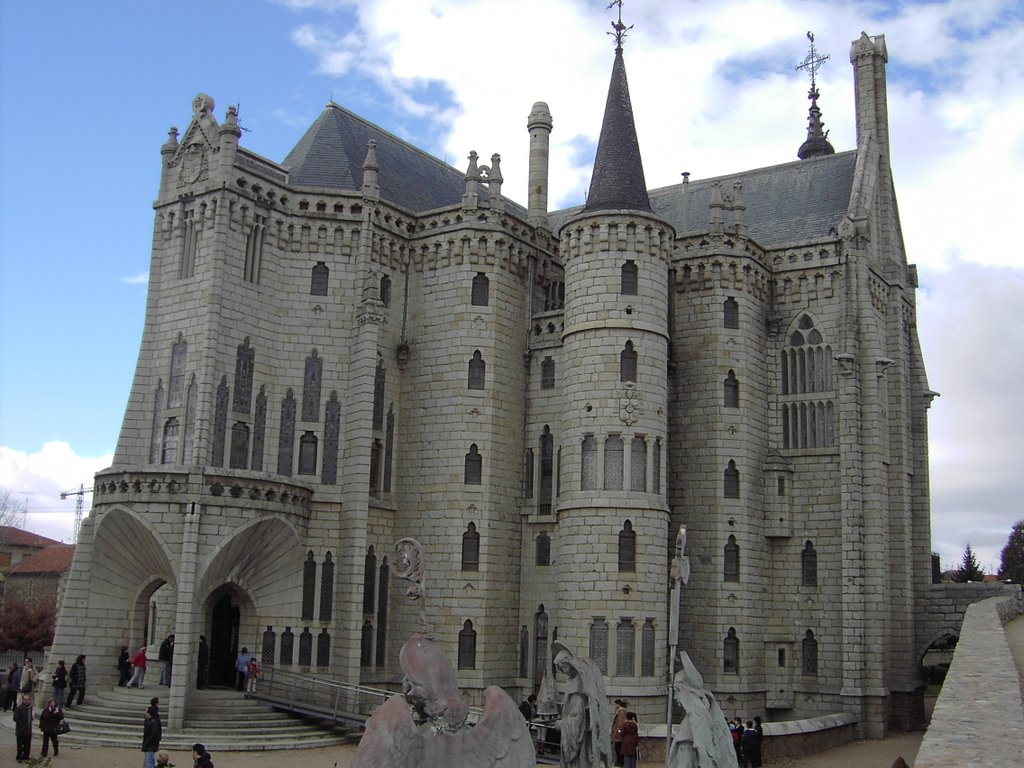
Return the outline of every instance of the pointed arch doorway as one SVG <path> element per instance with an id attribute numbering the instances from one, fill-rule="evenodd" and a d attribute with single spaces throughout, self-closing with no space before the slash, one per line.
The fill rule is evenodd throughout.
<path id="1" fill-rule="evenodd" d="M 214 602 L 211 610 L 209 647 L 210 651 L 209 684 L 213 686 L 235 687 L 235 671 L 234 666 L 239 647 L 238 643 L 241 611 L 237 602 L 230 591 L 226 590 Z"/>

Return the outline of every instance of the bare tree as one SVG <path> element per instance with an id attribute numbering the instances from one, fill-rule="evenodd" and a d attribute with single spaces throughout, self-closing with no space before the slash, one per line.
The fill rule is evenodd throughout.
<path id="1" fill-rule="evenodd" d="M 17 497 L 12 489 L 0 488 L 0 545 L 7 544 L 7 528 L 17 528 L 22 526 L 25 509 L 25 501 Z"/>

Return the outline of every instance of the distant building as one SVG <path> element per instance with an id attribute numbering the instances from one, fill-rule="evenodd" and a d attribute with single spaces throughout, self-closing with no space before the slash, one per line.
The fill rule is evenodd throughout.
<path id="1" fill-rule="evenodd" d="M 27 557 L 43 548 L 60 543 L 55 540 L 18 528 L 10 526 L 0 526 L 0 584 L 4 581 L 11 568 Z"/>
<path id="2" fill-rule="evenodd" d="M 5 583 L 5 599 L 19 599 L 31 602 L 51 599 L 58 600 L 62 592 L 74 558 L 75 545 L 58 543 L 54 543 L 34 552 L 21 560 L 9 570 Z"/>
<path id="3" fill-rule="evenodd" d="M 858 148 L 835 154 L 822 129 L 815 89 L 800 161 L 651 190 L 645 183 L 621 48 L 617 49 L 589 197 L 583 208 L 549 212 L 547 166 L 552 115 L 542 102 L 529 113 L 529 188 L 525 207 L 506 198 L 498 154 L 458 171 L 332 102 L 280 164 L 242 148 L 235 106 L 219 124 L 211 97 L 199 94 L 183 135 L 173 128 L 161 150 L 163 172 L 156 202 L 148 302 L 138 363 L 113 464 L 96 475 L 93 513 L 84 523 L 53 651 L 99 657 L 175 632 L 176 670 L 193 665 L 200 633 L 210 638 L 211 682 L 230 682 L 235 652 L 246 645 L 266 664 L 379 686 L 400 685 L 397 651 L 417 621 L 386 567 L 393 541 L 413 535 L 429 552 L 428 608 L 437 640 L 457 664 L 460 688 L 474 695 L 497 683 L 518 697 L 539 686 L 554 638 L 595 659 L 607 675 L 607 689 L 652 722 L 666 712 L 669 547 L 679 525 L 687 525 L 692 576 L 682 598 L 681 641 L 726 711 L 784 720 L 849 710 L 866 737 L 911 725 L 920 711 L 923 593 L 931 581 L 927 417 L 931 397 L 916 334 L 916 269 L 906 261 L 890 164 L 883 36 L 853 42 Z M 170 693 L 171 726 L 180 725 L 195 674 L 176 674 Z M 686 98 L 682 76 L 663 96 Z"/>

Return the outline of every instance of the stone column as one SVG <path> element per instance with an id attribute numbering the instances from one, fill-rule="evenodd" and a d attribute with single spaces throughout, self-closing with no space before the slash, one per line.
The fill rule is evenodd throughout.
<path id="1" fill-rule="evenodd" d="M 189 695 L 195 688 L 199 620 L 196 612 L 202 607 L 197 605 L 195 592 L 199 534 L 202 510 L 201 505 L 193 502 L 182 505 L 183 528 L 178 582 L 174 653 L 172 675 L 168 702 L 164 710 L 168 729 L 172 731 L 182 731 Z"/>

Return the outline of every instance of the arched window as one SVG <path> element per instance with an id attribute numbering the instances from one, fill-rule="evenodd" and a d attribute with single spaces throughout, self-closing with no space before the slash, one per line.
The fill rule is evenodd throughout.
<path id="1" fill-rule="evenodd" d="M 632 341 L 627 341 L 620 355 L 620 381 L 625 382 L 636 382 L 637 378 L 637 353 L 634 348 Z"/>
<path id="2" fill-rule="evenodd" d="M 462 629 L 459 633 L 458 648 L 458 669 L 476 669 L 476 643 L 477 635 L 470 620 L 466 620 Z"/>
<path id="3" fill-rule="evenodd" d="M 661 455 L 661 451 L 662 447 L 661 438 L 657 438 L 654 443 L 652 461 L 653 461 L 652 474 L 652 493 L 661 494 L 661 472 L 662 468 Z"/>
<path id="4" fill-rule="evenodd" d="M 177 340 L 172 349 L 169 381 L 167 395 L 167 408 L 181 407 L 184 390 L 185 372 L 187 356 L 187 343 L 179 332 Z"/>
<path id="5" fill-rule="evenodd" d="M 248 468 L 249 448 L 249 440 L 250 430 L 246 423 L 239 421 L 234 424 L 231 431 L 231 440 L 229 464 L 230 468 L 243 469 Z"/>
<path id="6" fill-rule="evenodd" d="M 312 663 L 312 635 L 308 627 L 305 627 L 300 635 L 299 650 L 299 666 L 309 667 Z"/>
<path id="7" fill-rule="evenodd" d="M 624 524 L 618 535 L 618 568 L 620 572 L 634 572 L 636 569 L 636 536 L 631 521 L 627 519 Z"/>
<path id="8" fill-rule="evenodd" d="M 310 295 L 324 296 L 328 295 L 329 269 L 324 262 L 318 262 L 312 267 L 311 274 L 311 278 Z"/>
<path id="9" fill-rule="evenodd" d="M 279 664 L 289 666 L 293 664 L 294 654 L 294 634 L 290 626 L 286 626 L 281 638 L 280 654 L 279 659 Z"/>
<path id="10" fill-rule="evenodd" d="M 324 560 L 321 566 L 321 586 L 319 616 L 319 621 L 331 621 L 333 613 L 333 589 L 334 565 L 331 552 L 329 551 L 324 555 Z"/>
<path id="11" fill-rule="evenodd" d="M 817 677 L 818 673 L 818 643 L 812 631 L 808 629 L 802 642 L 802 671 L 804 675 Z"/>
<path id="12" fill-rule="evenodd" d="M 738 381 L 733 370 L 729 370 L 726 378 L 724 382 L 724 392 L 723 403 L 725 407 L 739 407 L 739 388 Z"/>
<path id="13" fill-rule="evenodd" d="M 179 433 L 179 422 L 177 417 L 172 417 L 166 421 L 163 431 L 161 458 L 161 464 L 176 464 Z"/>
<path id="14" fill-rule="evenodd" d="M 536 551 L 535 564 L 538 566 L 550 566 L 551 541 L 548 533 L 541 533 L 536 540 Z"/>
<path id="15" fill-rule="evenodd" d="M 317 659 L 316 663 L 318 668 L 327 668 L 330 664 L 330 658 L 331 638 L 326 628 L 323 628 L 317 638 Z"/>
<path id="16" fill-rule="evenodd" d="M 738 304 L 733 297 L 728 297 L 723 303 L 723 327 L 727 329 L 739 329 L 739 324 Z"/>
<path id="17" fill-rule="evenodd" d="M 472 282 L 472 289 L 471 304 L 475 306 L 487 306 L 489 302 L 489 280 L 485 273 L 477 273 Z"/>
<path id="18" fill-rule="evenodd" d="M 802 585 L 812 587 L 818 586 L 817 554 L 810 540 L 807 540 L 801 555 L 801 565 Z"/>
<path id="19" fill-rule="evenodd" d="M 374 548 L 372 545 L 368 549 L 364 561 L 363 607 L 363 611 L 364 615 L 372 615 L 374 610 L 374 600 L 376 584 L 376 572 L 377 564 Z"/>
<path id="20" fill-rule="evenodd" d="M 655 667 L 654 663 L 655 653 L 655 629 L 652 618 L 647 618 L 642 628 L 641 635 L 641 676 L 648 677 L 653 677 L 655 674 Z"/>
<path id="21" fill-rule="evenodd" d="M 319 421 L 322 378 L 323 368 L 323 361 L 319 356 L 315 347 L 305 362 L 302 404 L 302 420 L 312 422 Z"/>
<path id="22" fill-rule="evenodd" d="M 382 430 L 384 425 L 384 412 L 386 381 L 386 371 L 382 360 L 378 360 L 375 372 L 373 409 L 372 416 L 372 428 L 375 430 Z"/>
<path id="23" fill-rule="evenodd" d="M 277 474 L 287 476 L 292 476 L 293 466 L 294 438 L 296 422 L 296 401 L 292 391 L 289 387 L 282 402 L 281 409 L 278 452 Z"/>
<path id="24" fill-rule="evenodd" d="M 372 666 L 372 658 L 374 642 L 374 631 L 373 626 L 370 620 L 364 620 L 361 631 L 360 654 L 360 667 L 368 668 Z"/>
<path id="25" fill-rule="evenodd" d="M 314 605 L 316 585 L 316 565 L 313 551 L 309 550 L 303 569 L 302 599 L 301 614 L 303 620 L 312 620 L 314 613 Z"/>
<path id="26" fill-rule="evenodd" d="M 631 442 L 630 481 L 630 491 L 646 492 L 647 456 L 647 443 L 643 436 L 638 435 L 633 438 Z"/>
<path id="27" fill-rule="evenodd" d="M 318 439 L 312 431 L 305 431 L 299 441 L 299 452 L 298 473 L 315 475 L 317 471 L 317 463 Z"/>
<path id="28" fill-rule="evenodd" d="M 540 454 L 540 482 L 538 504 L 538 514 L 551 514 L 552 508 L 554 451 L 553 446 L 553 438 L 549 426 L 545 425 L 541 435 L 539 448 Z"/>
<path id="29" fill-rule="evenodd" d="M 389 579 L 390 573 L 387 558 L 385 556 L 379 569 L 376 629 L 375 663 L 378 668 L 385 666 L 387 636 Z"/>
<path id="30" fill-rule="evenodd" d="M 615 672 L 616 676 L 634 677 L 635 673 L 635 641 L 636 631 L 631 617 L 622 617 L 616 628 L 617 647 L 616 652 L 616 667 Z"/>
<path id="31" fill-rule="evenodd" d="M 623 490 L 623 459 L 624 453 L 622 435 L 610 435 L 605 439 L 604 460 L 604 490 Z"/>
<path id="32" fill-rule="evenodd" d="M 798 449 L 830 447 L 835 445 L 835 432 L 833 398 L 834 384 L 834 360 L 832 351 L 807 313 L 800 315 L 787 337 L 788 345 L 780 353 L 780 372 L 782 444 L 784 448 Z"/>
<path id="33" fill-rule="evenodd" d="M 555 385 L 555 374 L 556 368 L 554 359 L 548 356 L 543 359 L 541 366 L 541 389 L 553 389 Z"/>
<path id="34" fill-rule="evenodd" d="M 723 494 L 725 498 L 740 498 L 740 476 L 734 460 L 730 460 L 723 474 Z"/>
<path id="35" fill-rule="evenodd" d="M 609 627 L 604 617 L 596 617 L 590 626 L 589 639 L 589 654 L 591 658 L 597 665 L 603 674 L 608 675 L 608 655 Z"/>
<path id="36" fill-rule="evenodd" d="M 475 350 L 468 366 L 468 389 L 475 390 L 484 390 L 485 372 L 486 364 L 482 357 L 480 350 Z"/>
<path id="37" fill-rule="evenodd" d="M 386 308 L 390 305 L 391 291 L 391 280 L 389 276 L 385 275 L 381 277 L 380 284 L 380 300 Z"/>
<path id="38" fill-rule="evenodd" d="M 730 627 L 723 641 L 723 672 L 727 674 L 739 674 L 739 641 L 734 628 Z"/>
<path id="39" fill-rule="evenodd" d="M 739 581 L 740 564 L 740 549 L 737 543 L 734 535 L 730 535 L 724 548 L 724 557 L 723 574 L 725 581 L 735 582 Z"/>
<path id="40" fill-rule="evenodd" d="M 210 462 L 212 466 L 223 468 L 226 437 L 229 396 L 229 388 L 226 381 L 226 376 L 223 376 L 217 390 L 216 395 L 213 430 L 213 443 Z"/>
<path id="41" fill-rule="evenodd" d="M 520 678 L 527 678 L 529 673 L 529 633 L 526 625 L 522 625 L 519 638 L 519 668 L 518 673 Z"/>
<path id="42" fill-rule="evenodd" d="M 482 457 L 478 450 L 477 444 L 471 444 L 469 452 L 465 455 L 464 483 L 477 485 L 482 484 Z"/>
<path id="43" fill-rule="evenodd" d="M 475 523 L 470 522 L 462 537 L 462 548 L 461 569 L 464 571 L 478 571 L 479 565 L 480 536 L 477 530 Z"/>
<path id="44" fill-rule="evenodd" d="M 261 666 L 266 666 L 273 665 L 274 656 L 276 645 L 276 634 L 269 624 L 262 635 L 261 646 Z"/>
<path id="45" fill-rule="evenodd" d="M 583 438 L 581 449 L 581 490 L 592 490 L 596 489 L 597 481 L 597 443 L 594 435 L 588 434 Z"/>
<path id="46" fill-rule="evenodd" d="M 382 461 L 383 445 L 379 439 L 375 439 L 371 442 L 369 487 L 370 495 L 375 498 L 379 497 L 380 491 L 381 459 Z"/>
<path id="47" fill-rule="evenodd" d="M 623 295 L 637 295 L 638 289 L 638 267 L 634 260 L 626 260 L 621 267 L 621 288 L 620 293 Z"/>

